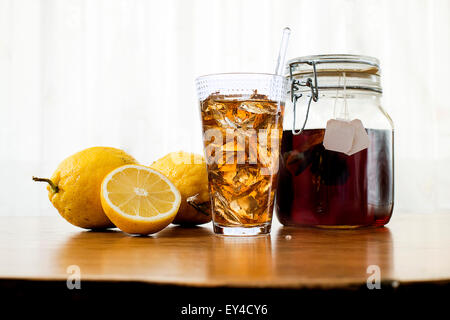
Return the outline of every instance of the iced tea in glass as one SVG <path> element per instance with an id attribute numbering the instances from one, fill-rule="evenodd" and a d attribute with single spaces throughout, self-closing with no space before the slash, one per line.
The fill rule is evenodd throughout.
<path id="1" fill-rule="evenodd" d="M 197 79 L 197 86 L 200 102 L 204 144 L 208 175 L 214 230 L 217 234 L 232 235 L 256 235 L 270 232 L 278 168 L 278 160 L 280 149 L 286 87 L 286 79 L 280 76 L 269 74 L 241 74 L 220 74 L 201 77 Z"/>

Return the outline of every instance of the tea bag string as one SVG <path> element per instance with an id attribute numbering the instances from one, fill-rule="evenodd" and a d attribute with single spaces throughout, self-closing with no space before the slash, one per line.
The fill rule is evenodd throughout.
<path id="1" fill-rule="evenodd" d="M 349 116 L 347 100 L 346 97 L 347 97 L 346 92 L 346 74 L 347 73 L 343 72 L 343 90 L 344 108 L 344 118 L 345 120 L 349 120 Z"/>
<path id="2" fill-rule="evenodd" d="M 338 84 L 336 88 L 336 92 L 334 101 L 333 114 L 333 118 L 335 119 L 337 118 L 336 113 L 336 108 L 337 102 L 339 95 L 339 90 L 341 83 L 341 77 L 339 74 L 338 80 Z"/>
<path id="3" fill-rule="evenodd" d="M 341 111 L 338 118 L 343 119 L 348 121 L 349 119 L 348 105 L 346 97 L 346 72 L 342 72 L 343 84 L 343 92 L 344 108 L 343 112 Z M 341 76 L 339 76 L 338 81 L 338 85 L 336 89 L 336 96 L 334 102 L 333 118 L 337 119 L 336 114 L 336 109 L 337 101 L 339 97 L 339 89 L 341 86 Z"/>

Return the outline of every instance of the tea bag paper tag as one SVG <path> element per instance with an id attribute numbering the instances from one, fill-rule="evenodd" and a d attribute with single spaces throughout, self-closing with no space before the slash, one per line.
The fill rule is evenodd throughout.
<path id="1" fill-rule="evenodd" d="M 369 138 L 367 133 L 360 119 L 355 119 L 350 122 L 351 124 L 355 129 L 355 130 L 352 147 L 350 151 L 346 152 L 347 155 L 352 155 L 369 147 Z"/>
<path id="2" fill-rule="evenodd" d="M 338 152 L 347 153 L 352 150 L 353 142 L 355 134 L 355 128 L 350 121 L 338 119 L 331 119 L 327 121 L 327 123 L 323 143 L 325 149 Z"/>
<path id="3" fill-rule="evenodd" d="M 351 121 L 340 119 L 330 119 L 327 123 L 323 143 L 325 149 L 332 151 L 341 152 L 350 156 L 369 147 L 369 138 L 361 120 L 355 119 Z"/>

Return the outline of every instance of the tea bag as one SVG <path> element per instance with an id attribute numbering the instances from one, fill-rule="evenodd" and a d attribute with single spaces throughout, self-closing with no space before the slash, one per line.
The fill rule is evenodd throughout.
<path id="1" fill-rule="evenodd" d="M 345 72 L 343 73 L 344 83 L 343 95 L 344 101 L 344 109 L 339 118 L 336 118 L 336 104 L 339 92 L 339 89 L 337 89 L 334 107 L 334 119 L 328 120 L 325 132 L 323 143 L 325 149 L 344 153 L 350 156 L 369 147 L 369 139 L 366 131 L 360 119 L 349 120 L 348 108 L 346 98 L 346 83 Z M 340 86 L 340 77 L 338 86 Z"/>
<path id="2" fill-rule="evenodd" d="M 352 149 L 355 133 L 355 128 L 350 121 L 342 119 L 330 119 L 327 123 L 323 143 L 325 149 L 338 152 L 347 153 L 351 151 Z"/>
<path id="3" fill-rule="evenodd" d="M 367 148 L 368 148 L 369 144 L 369 138 L 367 133 L 360 119 L 355 119 L 350 122 L 351 124 L 354 128 L 355 129 L 354 134 L 352 147 L 346 154 L 350 156 L 354 154 Z"/>

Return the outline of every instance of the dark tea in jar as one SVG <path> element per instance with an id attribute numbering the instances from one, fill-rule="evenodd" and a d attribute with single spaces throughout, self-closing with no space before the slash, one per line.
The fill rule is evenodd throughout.
<path id="1" fill-rule="evenodd" d="M 381 94 L 379 63 L 377 59 L 369 57 L 349 55 L 321 55 L 298 58 L 289 61 L 287 69 L 288 77 L 292 80 L 291 95 L 293 102 L 293 112 L 286 108 L 284 128 L 281 148 L 276 206 L 277 216 L 282 224 L 292 226 L 311 226 L 331 228 L 351 228 L 367 226 L 382 226 L 388 223 L 392 214 L 394 181 L 393 172 L 393 122 L 380 104 Z M 332 131 L 329 123 L 338 123 L 338 128 Z M 359 123 L 361 128 L 355 129 L 355 122 Z M 364 139 L 365 143 L 359 143 L 359 138 Z M 301 95 L 307 99 L 299 99 Z M 299 106 L 308 105 L 304 109 Z M 299 113 L 300 109 L 306 111 Z"/>

